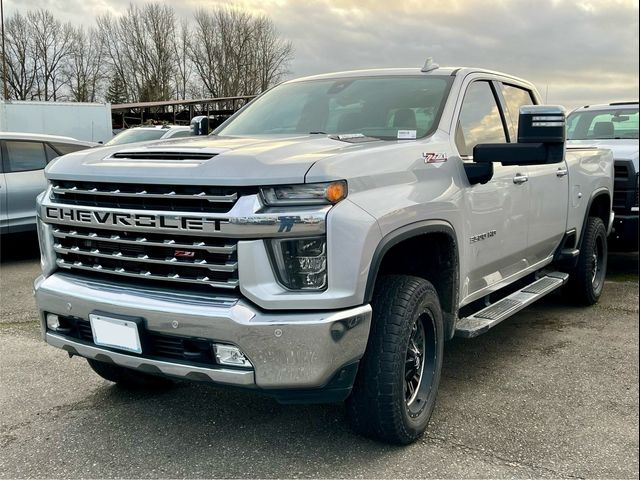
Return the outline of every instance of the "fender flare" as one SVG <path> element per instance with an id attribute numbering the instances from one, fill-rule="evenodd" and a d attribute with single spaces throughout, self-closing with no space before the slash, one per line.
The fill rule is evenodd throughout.
<path id="1" fill-rule="evenodd" d="M 365 303 L 371 303 L 381 263 L 387 252 L 392 248 L 403 241 L 422 235 L 437 233 L 445 234 L 452 240 L 454 253 L 454 267 L 453 290 L 452 294 L 453 302 L 452 312 L 443 311 L 445 326 L 445 339 L 451 338 L 455 330 L 455 322 L 457 318 L 458 303 L 459 299 L 460 268 L 458 242 L 455 229 L 449 222 L 442 220 L 425 220 L 406 225 L 390 232 L 381 239 L 373 255 L 365 289 Z"/>
<path id="2" fill-rule="evenodd" d="M 610 191 L 605 187 L 600 187 L 593 191 L 588 202 L 578 242 L 576 248 L 580 249 L 582 245 L 583 239 L 585 234 L 586 226 L 591 210 L 593 204 L 595 200 L 601 196 L 605 195 L 609 195 L 609 206 L 608 211 L 611 212 L 612 205 L 611 207 L 612 196 Z M 605 227 L 607 230 L 607 235 L 609 232 L 609 224 L 610 220 L 605 221 Z"/>

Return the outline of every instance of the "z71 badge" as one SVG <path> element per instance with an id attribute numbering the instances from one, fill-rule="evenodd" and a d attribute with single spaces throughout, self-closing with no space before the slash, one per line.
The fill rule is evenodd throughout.
<path id="1" fill-rule="evenodd" d="M 426 152 L 422 153 L 422 155 L 423 160 L 424 159 L 425 164 L 434 164 L 447 162 L 448 158 L 446 153 L 431 153 Z"/>

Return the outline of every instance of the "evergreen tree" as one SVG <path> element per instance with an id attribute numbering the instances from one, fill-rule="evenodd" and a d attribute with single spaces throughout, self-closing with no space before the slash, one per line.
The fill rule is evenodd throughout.
<path id="1" fill-rule="evenodd" d="M 119 75 L 113 75 L 111 79 L 108 86 L 106 94 L 106 100 L 112 104 L 118 104 L 125 103 L 127 100 L 126 88 L 124 83 Z"/>

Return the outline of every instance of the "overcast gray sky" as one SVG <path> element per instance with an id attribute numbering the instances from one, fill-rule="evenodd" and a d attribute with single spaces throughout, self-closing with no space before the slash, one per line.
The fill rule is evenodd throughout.
<path id="1" fill-rule="evenodd" d="M 179 15 L 188 17 L 196 8 L 228 5 L 271 17 L 283 37 L 293 41 L 295 57 L 291 65 L 291 77 L 331 71 L 373 67 L 421 66 L 427 56 L 432 56 L 437 63 L 448 66 L 476 66 L 503 71 L 526 78 L 536 84 L 544 99 L 548 90 L 548 102 L 572 107 L 584 104 L 638 99 L 639 35 L 638 0 L 398 0 L 394 1 L 372 0 L 155 0 L 171 4 Z M 117 14 L 125 9 L 130 0 L 5 0 L 5 14 L 42 7 L 75 24 L 92 24 L 97 15 L 108 12 Z M 145 0 L 133 0 L 134 4 Z"/>

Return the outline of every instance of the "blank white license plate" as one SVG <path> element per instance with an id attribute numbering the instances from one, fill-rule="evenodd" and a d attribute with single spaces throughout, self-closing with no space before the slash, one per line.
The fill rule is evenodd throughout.
<path id="1" fill-rule="evenodd" d="M 141 343 L 136 322 L 99 315 L 90 314 L 89 317 L 93 335 L 94 343 L 97 345 L 110 347 L 138 353 L 142 353 Z"/>

